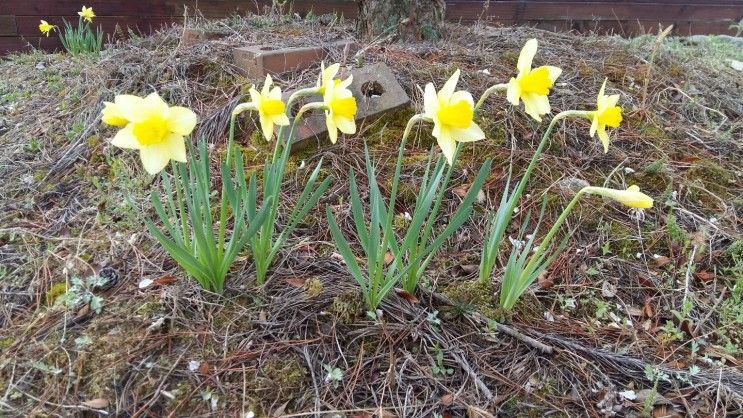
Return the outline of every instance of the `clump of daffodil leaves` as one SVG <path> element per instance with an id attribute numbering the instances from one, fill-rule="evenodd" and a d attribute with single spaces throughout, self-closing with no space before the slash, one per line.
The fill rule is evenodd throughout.
<path id="1" fill-rule="evenodd" d="M 138 151 L 145 170 L 151 174 L 161 173 L 162 194 L 152 193 L 152 202 L 163 228 L 148 220 L 147 228 L 187 273 L 209 290 L 222 293 L 226 276 L 237 255 L 248 247 L 255 267 L 257 285 L 262 285 L 285 242 L 330 186 L 330 176 L 318 182 L 322 159 L 313 170 L 297 202 L 287 215 L 279 218 L 281 187 L 294 133 L 299 120 L 308 112 L 322 111 L 331 143 L 336 144 L 339 133 L 355 135 L 358 105 L 352 90 L 353 76 L 343 77 L 340 64 L 322 65 L 316 86 L 296 90 L 284 103 L 281 90 L 268 75 L 261 89 L 250 87 L 250 102 L 238 104 L 232 113 L 225 161 L 221 162 L 221 186 L 219 220 L 213 219 L 209 161 L 204 140 L 198 141 L 198 153 L 191 145 L 190 135 L 198 122 L 195 113 L 187 108 L 167 105 L 155 92 L 143 98 L 123 94 L 104 104 L 102 121 L 120 129 L 110 142 L 115 146 Z M 533 67 L 539 44 L 531 38 L 522 49 L 514 76 L 508 82 L 493 85 L 475 102 L 471 93 L 456 88 L 462 72 L 457 69 L 438 91 L 432 82 L 424 87 L 422 112 L 411 117 L 400 141 L 388 198 L 384 198 L 375 167 L 366 145 L 364 174 L 367 179 L 368 198 L 362 200 L 354 169 L 349 170 L 349 202 L 357 243 L 364 256 L 358 256 L 336 220 L 346 210 L 332 206 L 325 207 L 330 233 L 352 277 L 358 283 L 371 316 L 378 317 L 380 304 L 395 286 L 414 294 L 425 270 L 443 244 L 469 219 L 477 196 L 490 172 L 491 160 L 482 164 L 453 214 L 445 218 L 439 213 L 463 144 L 487 140 L 476 120 L 483 104 L 494 92 L 506 92 L 506 100 L 539 123 L 551 110 L 549 95 L 562 70 L 548 65 Z M 618 94 L 606 95 L 606 80 L 597 95 L 595 111 L 566 110 L 553 116 L 524 174 L 512 190 L 510 173 L 498 207 L 491 213 L 481 254 L 480 281 L 489 283 L 503 237 L 540 156 L 556 124 L 563 119 L 579 118 L 590 121 L 589 136 L 597 135 L 606 153 L 610 144 L 608 128 L 617 128 L 623 120 Z M 651 208 L 654 200 L 632 185 L 623 190 L 589 186 L 579 190 L 537 246 L 534 233 L 527 242 L 513 248 L 504 269 L 500 294 L 500 305 L 507 312 L 563 248 L 567 238 L 555 246 L 551 243 L 576 203 L 585 195 L 598 195 L 639 210 Z M 407 140 L 415 125 L 429 125 L 437 146 L 431 148 L 415 200 L 403 231 L 395 222 L 395 210 Z M 264 140 L 276 142 L 259 178 L 253 173 L 246 179 L 241 152 L 234 144 L 236 119 L 244 112 L 256 113 Z M 304 96 L 310 100 L 292 115 L 293 104 Z M 538 231 L 544 211 L 544 204 L 536 226 Z M 171 162 L 171 175 L 162 171 Z"/>
<path id="2" fill-rule="evenodd" d="M 72 55 L 95 53 L 99 53 L 103 47 L 103 33 L 100 26 L 94 31 L 91 25 L 96 16 L 92 7 L 87 7 L 83 5 L 81 11 L 77 12 L 79 18 L 77 26 L 73 27 L 70 23 L 63 19 L 64 30 L 60 32 L 59 36 L 65 50 Z M 57 26 L 49 23 L 45 20 L 40 20 L 38 27 L 40 32 L 48 37 L 53 30 L 59 30 Z"/>

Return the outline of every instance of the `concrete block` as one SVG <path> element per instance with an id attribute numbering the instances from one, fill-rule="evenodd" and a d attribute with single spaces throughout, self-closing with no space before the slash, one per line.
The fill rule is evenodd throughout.
<path id="1" fill-rule="evenodd" d="M 375 119 L 388 112 L 410 105 L 410 99 L 390 69 L 384 63 L 378 63 L 349 71 L 354 76 L 350 89 L 357 101 L 358 110 L 356 117 L 357 124 L 366 119 Z M 324 115 L 318 112 L 304 116 L 298 127 L 292 146 L 292 152 L 327 140 L 327 131 Z M 307 100 L 322 100 L 319 96 Z M 292 92 L 287 92 L 285 98 L 289 96 Z M 348 77 L 345 73 L 343 78 Z"/>
<path id="2" fill-rule="evenodd" d="M 252 78 L 262 78 L 269 74 L 276 74 L 305 69 L 315 65 L 326 58 L 332 50 L 343 50 L 348 45 L 350 49 L 357 49 L 356 44 L 352 41 L 340 41 L 332 43 L 327 46 L 288 48 L 277 48 L 266 45 L 259 45 L 237 48 L 233 49 L 233 61 L 236 67 L 245 75 Z"/>

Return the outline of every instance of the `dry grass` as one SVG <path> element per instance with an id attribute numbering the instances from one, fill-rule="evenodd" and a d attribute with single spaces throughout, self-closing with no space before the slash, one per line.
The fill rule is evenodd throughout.
<path id="1" fill-rule="evenodd" d="M 562 124 L 544 155 L 514 224 L 549 194 L 548 217 L 554 217 L 566 200 L 557 189 L 571 178 L 618 187 L 636 183 L 655 197 L 658 205 L 639 220 L 617 206 L 590 199 L 569 220 L 576 233 L 543 282 L 524 298 L 508 325 L 520 338 L 492 330 L 487 318 L 501 319 L 494 303 L 498 280 L 485 289 L 472 285 L 484 228 L 484 206 L 442 252 L 427 276 L 429 288 L 415 305 L 394 295 L 383 304 L 383 322 L 367 319 L 353 284 L 334 251 L 322 213 L 326 204 L 336 205 L 349 226 L 346 174 L 349 167 L 360 168 L 363 139 L 369 140 L 376 160 L 391 161 L 406 114 L 363 124 L 357 136 L 297 155 L 285 185 L 285 202 L 293 201 L 306 173 L 298 163 L 324 157 L 326 174 L 336 179 L 328 195 L 294 235 L 264 289 L 254 289 L 250 257 L 239 259 L 223 297 L 199 290 L 142 229 L 140 211 L 150 212 L 145 196 L 155 184 L 140 171 L 135 156 L 110 147 L 105 139 L 113 133 L 97 121 L 102 102 L 120 93 L 142 94 L 156 89 L 170 102 L 192 107 L 202 118 L 198 133 L 214 145 L 216 159 L 225 142 L 226 115 L 253 81 L 242 78 L 231 64 L 231 47 L 255 43 L 314 45 L 352 36 L 349 27 L 288 23 L 277 25 L 264 16 L 201 23 L 226 35 L 192 47 L 179 46 L 179 27 L 149 37 L 118 42 L 95 59 L 36 53 L 12 57 L 0 64 L 0 409 L 7 416 L 72 416 L 94 408 L 116 416 L 242 416 L 250 410 L 262 415 L 312 416 L 317 411 L 340 411 L 341 416 L 463 416 L 480 410 L 507 416 L 520 414 L 607 415 L 612 409 L 627 416 L 643 410 L 643 400 L 625 401 L 618 392 L 632 389 L 646 397 L 653 385 L 643 371 L 649 365 L 672 377 L 659 383 L 653 414 L 722 415 L 739 411 L 743 404 L 743 378 L 740 372 L 741 322 L 733 321 L 728 304 L 736 278 L 741 286 L 740 246 L 743 145 L 743 90 L 738 73 L 677 43 L 660 51 L 650 72 L 645 108 L 640 103 L 653 37 L 627 41 L 619 38 L 550 33 L 523 28 L 451 27 L 448 39 L 436 44 L 367 45 L 362 62 L 386 62 L 420 109 L 419 87 L 432 80 L 440 85 L 456 67 L 463 69 L 462 86 L 476 94 L 512 75 L 520 46 L 531 36 L 541 41 L 536 63 L 557 65 L 565 69 L 552 98 L 553 111 L 589 108 L 605 75 L 612 93 L 621 92 L 626 117 L 607 155 L 582 121 Z M 498 97 L 487 102 L 483 123 L 490 139 L 465 151 L 452 187 L 466 185 L 486 155 L 496 161 L 486 187 L 487 205 L 498 200 L 511 162 L 518 174 L 527 164 L 542 128 Z M 72 277 L 87 277 L 104 268 L 118 278 L 105 289 L 92 289 L 103 301 L 102 312 L 50 306 Z M 413 180 L 432 138 L 421 132 L 404 171 Z M 240 138 L 254 165 L 261 163 L 265 149 L 249 139 L 254 124 L 246 119 Z M 314 83 L 316 69 L 277 78 L 285 89 Z M 325 380 L 325 364 L 343 370 L 343 382 L 337 388 Z M 694 306 L 681 321 L 673 316 L 686 296 Z M 529 336 L 553 348 L 547 355 L 523 339 Z M 434 373 L 437 349 L 443 352 L 444 375 Z M 159 280 L 161 285 L 138 289 L 142 278 Z M 453 211 L 458 197 L 448 194 L 445 210 Z M 398 210 L 403 213 L 413 201 L 402 199 Z M 334 57 L 355 66 L 358 57 Z M 219 399 L 212 411 L 206 393 Z M 699 366 L 699 374 L 688 376 L 690 366 Z M 440 324 L 428 317 L 437 311 Z"/>

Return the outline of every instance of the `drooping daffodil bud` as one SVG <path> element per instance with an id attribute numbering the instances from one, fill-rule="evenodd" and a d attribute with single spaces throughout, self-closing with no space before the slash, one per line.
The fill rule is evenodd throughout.
<path id="1" fill-rule="evenodd" d="M 186 162 L 186 152 L 184 136 L 190 135 L 197 123 L 197 116 L 193 111 L 187 108 L 178 106 L 170 107 L 157 93 L 153 93 L 144 98 L 130 95 L 123 95 L 117 96 L 112 104 L 107 105 L 104 109 L 103 122 L 116 126 L 125 126 L 113 137 L 112 145 L 122 148 L 139 150 L 142 163 L 147 172 L 154 175 L 161 171 L 171 159 L 177 161 Z M 123 121 L 127 121 L 125 125 L 120 125 Z"/>
<path id="2" fill-rule="evenodd" d="M 590 132 L 591 138 L 598 132 L 598 136 L 603 145 L 605 153 L 608 152 L 609 144 L 609 136 L 606 131 L 606 126 L 614 128 L 618 127 L 622 121 L 622 108 L 616 105 L 620 97 L 618 94 L 608 96 L 604 94 L 607 81 L 605 78 L 597 97 L 597 109 L 589 114 L 592 121 Z"/>
<path id="3" fill-rule="evenodd" d="M 424 117 L 433 122 L 434 126 L 432 133 L 448 162 L 451 166 L 456 149 L 457 142 L 471 142 L 481 140 L 485 138 L 483 131 L 473 120 L 474 112 L 474 101 L 471 94 L 466 91 L 455 91 L 461 70 L 457 70 L 437 93 L 433 83 L 428 83 L 425 88 L 424 95 Z"/>
<path id="4" fill-rule="evenodd" d="M 92 23 L 93 18 L 96 17 L 92 8 L 93 7 L 87 7 L 83 5 L 81 11 L 77 13 L 81 18 L 90 23 Z"/>
<path id="5" fill-rule="evenodd" d="M 529 39 L 522 49 L 517 62 L 518 75 L 510 79 L 507 89 L 507 100 L 516 107 L 523 100 L 525 112 L 537 121 L 541 123 L 541 116 L 550 112 L 551 108 L 548 97 L 550 90 L 562 71 L 560 68 L 552 66 L 541 66 L 532 70 L 532 61 L 537 51 L 538 43 L 536 39 Z"/>
<path id="6" fill-rule="evenodd" d="M 280 87 L 276 86 L 272 87 L 273 81 L 270 75 L 267 75 L 261 91 L 257 91 L 253 85 L 249 91 L 253 105 L 259 114 L 259 120 L 263 135 L 270 142 L 274 129 L 274 125 L 283 126 L 287 126 L 290 122 L 285 112 L 286 108 L 285 104 L 282 100 L 282 95 Z"/>
<path id="7" fill-rule="evenodd" d="M 356 134 L 356 128 L 355 118 L 357 111 L 357 105 L 356 100 L 349 88 L 353 80 L 353 76 L 349 76 L 346 80 L 340 81 L 339 83 L 329 82 L 325 87 L 323 95 L 323 106 L 325 110 L 326 118 L 326 124 L 331 142 L 336 144 L 339 131 L 345 134 Z"/>
<path id="8" fill-rule="evenodd" d="M 637 185 L 631 185 L 626 190 L 622 190 L 600 187 L 587 187 L 582 190 L 587 193 L 595 194 L 612 199 L 627 206 L 632 208 L 643 209 L 651 208 L 654 202 L 651 197 L 641 192 Z"/>
<path id="9" fill-rule="evenodd" d="M 48 37 L 50 33 L 57 26 L 49 24 L 48 22 L 44 20 L 40 20 L 39 29 L 41 33 L 46 35 Z"/>

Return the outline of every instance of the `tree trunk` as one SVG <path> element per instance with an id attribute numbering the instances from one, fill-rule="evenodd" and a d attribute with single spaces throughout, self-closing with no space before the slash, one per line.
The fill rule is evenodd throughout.
<path id="1" fill-rule="evenodd" d="M 444 0 L 359 0 L 359 14 L 357 28 L 361 36 L 366 39 L 389 36 L 401 40 L 435 40 L 440 38 L 443 28 L 446 4 Z"/>

